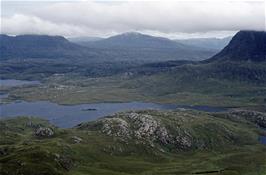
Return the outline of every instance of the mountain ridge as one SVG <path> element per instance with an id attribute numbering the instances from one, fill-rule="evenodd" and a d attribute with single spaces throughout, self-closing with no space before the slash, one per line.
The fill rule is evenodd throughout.
<path id="1" fill-rule="evenodd" d="M 184 49 L 186 46 L 180 43 L 178 43 L 167 38 L 151 36 L 151 35 L 144 34 L 136 32 L 127 32 L 125 33 L 119 34 L 108 38 L 93 42 L 89 42 L 87 46 L 89 47 L 104 48 L 108 47 L 109 48 L 159 48 L 161 49 L 166 48 L 164 49 L 171 48 L 180 48 Z"/>
<path id="2" fill-rule="evenodd" d="M 195 48 L 177 43 L 165 38 L 155 37 L 147 35 L 132 33 L 116 36 L 107 39 L 93 42 L 90 43 L 96 43 L 97 47 L 83 46 L 69 41 L 65 38 L 61 36 L 35 35 L 24 35 L 12 36 L 2 35 L 0 38 L 1 42 L 0 43 L 1 58 L 7 59 L 10 58 L 62 58 L 93 58 L 92 61 L 143 61 L 147 62 L 158 61 L 181 60 L 181 59 L 190 60 L 203 60 L 215 54 L 215 51 Z"/>
<path id="3" fill-rule="evenodd" d="M 38 35 L 21 35 L 15 36 L 1 35 L 0 40 L 1 40 L 0 45 L 1 57 L 4 58 L 46 58 L 69 57 L 74 57 L 74 56 L 78 57 L 86 55 L 89 56 L 88 49 L 76 44 L 70 42 L 65 38 L 61 36 Z"/>
<path id="4" fill-rule="evenodd" d="M 266 61 L 266 32 L 264 31 L 249 31 L 245 30 L 247 31 L 240 31 L 236 34 L 225 48 L 221 51 L 208 60 L 209 62 L 218 61 L 234 61 L 238 62 L 245 61 L 258 62 L 262 62 Z"/>

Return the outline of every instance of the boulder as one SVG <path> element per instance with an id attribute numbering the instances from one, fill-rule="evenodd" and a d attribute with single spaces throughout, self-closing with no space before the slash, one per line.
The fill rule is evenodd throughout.
<path id="1" fill-rule="evenodd" d="M 54 135 L 54 131 L 50 128 L 46 127 L 40 127 L 35 131 L 35 135 L 39 137 L 52 137 Z"/>
<path id="2" fill-rule="evenodd" d="M 82 142 L 83 141 L 80 137 L 74 136 L 72 137 L 71 137 L 74 143 L 77 144 Z"/>

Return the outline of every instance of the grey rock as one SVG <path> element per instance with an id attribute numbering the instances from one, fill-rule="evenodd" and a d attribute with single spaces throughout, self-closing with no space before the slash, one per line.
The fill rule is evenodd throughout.
<path id="1" fill-rule="evenodd" d="M 82 142 L 84 140 L 80 138 L 81 137 L 73 136 L 72 138 L 73 142 L 77 144 Z"/>
<path id="2" fill-rule="evenodd" d="M 124 138 L 128 138 L 130 136 L 129 129 L 129 124 L 124 120 L 120 118 L 115 117 L 113 118 L 105 118 L 99 121 L 103 123 L 102 132 L 110 136 L 115 136 Z"/>
<path id="3" fill-rule="evenodd" d="M 54 135 L 54 131 L 50 128 L 46 127 L 40 127 L 35 131 L 35 135 L 39 137 L 52 137 Z"/>

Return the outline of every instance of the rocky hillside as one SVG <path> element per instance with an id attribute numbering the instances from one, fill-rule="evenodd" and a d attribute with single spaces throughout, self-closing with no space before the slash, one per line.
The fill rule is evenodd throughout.
<path id="1" fill-rule="evenodd" d="M 247 132 L 239 126 L 235 126 L 231 123 L 214 117 L 210 115 L 191 111 L 162 112 L 158 111 L 141 111 L 139 112 L 132 112 L 120 113 L 92 122 L 80 124 L 77 128 L 84 130 L 94 130 L 106 134 L 107 136 L 111 136 L 128 144 L 130 143 L 147 145 L 153 148 L 163 151 L 181 151 L 195 149 L 207 149 L 216 148 L 227 145 L 234 145 L 251 144 L 256 142 L 251 132 Z M 262 119 L 266 119 L 264 115 Z"/>
<path id="2" fill-rule="evenodd" d="M 266 171 L 265 162 L 266 147 L 258 143 L 258 135 L 264 132 L 256 126 L 257 120 L 253 120 L 255 113 L 248 111 L 239 111 L 235 114 L 227 113 L 211 114 L 193 111 L 185 111 L 181 109 L 176 111 L 134 111 L 120 113 L 91 122 L 83 123 L 74 128 L 60 129 L 38 118 L 20 117 L 12 119 L 0 120 L 0 175 L 20 175 L 24 174 L 31 175 L 67 175 L 87 174 L 92 175 L 109 174 L 114 175 L 153 174 L 157 175 L 166 174 L 188 175 L 195 174 L 205 174 L 210 172 L 223 175 L 233 174 L 240 175 L 264 175 Z M 265 118 L 265 114 L 254 118 Z"/>

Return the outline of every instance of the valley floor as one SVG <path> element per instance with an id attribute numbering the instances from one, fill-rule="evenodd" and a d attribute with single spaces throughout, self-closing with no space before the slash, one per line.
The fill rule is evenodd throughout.
<path id="1" fill-rule="evenodd" d="M 38 101 L 49 101 L 61 104 L 73 105 L 74 104 L 96 103 L 107 102 L 127 102 L 136 101 L 160 103 L 167 103 L 187 105 L 204 105 L 226 107 L 249 107 L 264 108 L 266 95 L 266 90 L 265 86 L 254 86 L 253 84 L 232 82 L 228 81 L 220 81 L 212 80 L 205 85 L 198 84 L 197 86 L 191 86 L 180 83 L 183 85 L 174 84 L 172 79 L 163 74 L 157 74 L 153 76 L 128 77 L 121 75 L 106 77 L 91 78 L 71 75 L 56 75 L 42 80 L 40 85 L 25 86 L 17 88 L 0 87 L 1 92 L 9 94 L 8 98 L 2 100 L 2 103 L 15 100 Z"/>

